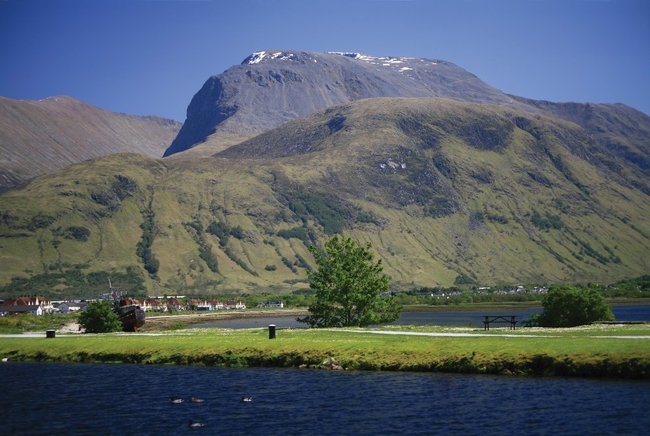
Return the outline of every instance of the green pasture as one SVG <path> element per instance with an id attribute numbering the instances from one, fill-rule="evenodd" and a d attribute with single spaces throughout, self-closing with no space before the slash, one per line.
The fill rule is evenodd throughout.
<path id="1" fill-rule="evenodd" d="M 349 370 L 428 371 L 521 375 L 552 375 L 650 379 L 650 325 L 599 325 L 569 329 L 521 329 L 514 331 L 498 328 L 485 333 L 482 329 L 430 327 L 399 327 L 400 332 L 421 334 L 378 334 L 383 331 L 398 331 L 396 327 L 380 329 L 296 329 L 278 330 L 275 339 L 269 339 L 267 329 L 230 330 L 226 329 L 178 330 L 151 335 L 137 334 L 57 334 L 56 338 L 36 337 L 0 337 L 0 357 L 15 361 L 156 364 L 249 367 L 287 367 L 322 368 L 324 361 L 333 358 L 340 367 Z M 424 336 L 423 333 L 468 334 L 481 336 Z"/>

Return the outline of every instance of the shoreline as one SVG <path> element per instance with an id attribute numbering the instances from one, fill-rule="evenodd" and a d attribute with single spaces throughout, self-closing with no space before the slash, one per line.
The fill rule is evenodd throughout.
<path id="1" fill-rule="evenodd" d="M 241 310 L 213 311 L 206 313 L 197 313 L 177 315 L 164 315 L 148 316 L 143 327 L 139 331 L 156 330 L 167 327 L 176 322 L 183 322 L 188 324 L 198 324 L 212 321 L 242 319 L 249 319 L 271 317 L 294 317 L 305 316 L 309 313 L 307 309 L 278 309 L 274 310 L 259 310 L 251 311 Z"/>
<path id="2" fill-rule="evenodd" d="M 228 331 L 209 329 L 198 331 L 181 330 L 172 332 L 135 334 L 131 333 L 80 335 L 63 335 L 55 339 L 28 335 L 0 337 L 0 356 L 4 362 L 51 362 L 238 367 L 258 368 L 263 367 L 364 371 L 438 372 L 501 375 L 580 377 L 650 380 L 650 326 L 593 326 L 555 331 L 532 330 L 523 334 L 505 330 L 489 333 L 476 329 L 428 331 L 424 328 L 391 330 L 355 329 L 290 329 L 281 331 L 276 338 L 270 338 L 263 329 Z"/>
<path id="3" fill-rule="evenodd" d="M 246 319 L 270 317 L 301 317 L 309 314 L 307 307 L 297 309 L 278 309 L 213 311 L 202 313 L 148 316 L 145 324 L 141 330 L 146 331 L 152 327 L 163 328 L 175 322 L 185 322 L 189 324 L 196 324 L 213 321 L 224 320 Z M 439 305 L 405 306 L 401 312 L 434 312 L 438 313 L 451 312 L 472 312 L 495 311 L 506 311 L 510 309 L 529 309 L 542 307 L 541 301 L 533 301 L 529 302 L 495 303 L 464 305 L 460 306 L 452 305 Z M 650 304 L 650 299 L 612 299 L 607 302 L 611 305 L 639 305 Z"/>

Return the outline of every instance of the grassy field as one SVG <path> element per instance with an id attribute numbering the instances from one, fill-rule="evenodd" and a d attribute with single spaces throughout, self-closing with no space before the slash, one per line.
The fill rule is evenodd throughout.
<path id="1" fill-rule="evenodd" d="M 515 375 L 571 376 L 650 379 L 650 324 L 633 325 L 598 325 L 567 329 L 521 329 L 514 331 L 499 328 L 486 332 L 480 329 L 406 326 L 377 329 L 296 329 L 278 330 L 276 338 L 270 341 L 267 329 L 230 330 L 226 329 L 178 330 L 149 335 L 140 334 L 70 335 L 57 334 L 57 338 L 33 337 L 0 337 L 0 357 L 14 361 L 112 363 L 254 367 L 288 367 L 396 371 L 431 371 Z"/>

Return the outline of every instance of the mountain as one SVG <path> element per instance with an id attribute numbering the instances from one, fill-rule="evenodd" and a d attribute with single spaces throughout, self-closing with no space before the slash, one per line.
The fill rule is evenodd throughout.
<path id="1" fill-rule="evenodd" d="M 324 108 L 361 99 L 381 97 L 443 97 L 470 102 L 496 104 L 502 106 L 534 111 L 534 108 L 484 83 L 474 75 L 447 61 L 418 58 L 369 56 L 356 53 L 319 53 L 299 51 L 268 50 L 254 53 L 245 59 L 242 63 L 208 79 L 192 100 L 187 110 L 187 118 L 179 134 L 165 153 L 166 157 L 202 145 L 194 154 L 208 155 L 278 126 L 285 122 L 305 116 Z"/>
<path id="2" fill-rule="evenodd" d="M 99 156 L 128 151 L 144 154 L 153 157 L 161 157 L 180 129 L 181 124 L 175 121 L 158 117 L 133 116 L 104 110 L 65 96 L 59 96 L 37 101 L 19 101 L 0 97 L 0 149 L 2 153 L 0 163 L 0 193 L 38 175 L 55 172 L 69 165 Z"/>
<path id="3" fill-rule="evenodd" d="M 630 172 L 645 177 L 650 177 L 650 126 L 647 121 L 649 117 L 641 112 L 622 104 L 563 103 L 557 103 L 527 99 L 521 97 L 511 96 L 515 99 L 543 111 L 547 115 L 572 122 L 584 128 L 606 151 L 598 154 L 602 162 L 612 170 L 622 175 Z M 638 187 L 650 196 L 650 188 L 647 183 L 634 180 Z M 622 165 L 621 161 L 631 165 Z"/>
<path id="4" fill-rule="evenodd" d="M 526 110 L 490 102 L 465 102 L 447 98 L 368 98 L 328 107 L 259 134 L 207 158 L 155 159 L 142 155 L 119 153 L 72 165 L 55 174 L 41 176 L 0 196 L 0 297 L 24 292 L 47 293 L 52 297 L 86 294 L 92 296 L 106 288 L 106 277 L 125 289 L 145 288 L 150 294 L 221 295 L 303 292 L 307 286 L 306 270 L 314 266 L 307 246 L 322 243 L 328 235 L 342 232 L 362 242 L 369 241 L 391 277 L 393 290 L 458 283 L 499 284 L 578 282 L 609 283 L 647 273 L 650 249 L 650 197 L 644 188 L 650 183 L 644 167 L 650 118 L 623 107 L 598 106 L 586 111 L 586 106 L 551 106 L 563 116 L 551 116 L 547 103 L 521 102 Z M 601 119 L 610 121 L 609 131 L 595 135 Z"/>

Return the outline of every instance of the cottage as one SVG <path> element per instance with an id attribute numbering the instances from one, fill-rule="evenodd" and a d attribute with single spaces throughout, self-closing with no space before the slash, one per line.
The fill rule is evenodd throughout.
<path id="1" fill-rule="evenodd" d="M 176 311 L 178 311 L 183 310 L 183 306 L 177 298 L 171 298 L 166 301 L 167 306 L 172 309 Z"/>
<path id="2" fill-rule="evenodd" d="M 68 314 L 76 312 L 82 311 L 86 305 L 72 301 L 66 301 L 68 302 L 63 302 L 59 304 L 58 309 L 58 311 L 62 314 Z"/>
<path id="3" fill-rule="evenodd" d="M 223 308 L 227 310 L 234 309 L 246 309 L 246 308 L 245 304 L 241 301 L 224 301 L 223 304 Z"/>
<path id="4" fill-rule="evenodd" d="M 41 306 L 41 310 L 45 313 L 53 313 L 55 309 L 51 301 L 42 296 L 33 295 L 31 296 L 21 296 L 17 298 L 8 300 L 4 302 L 4 306 Z"/>
<path id="5" fill-rule="evenodd" d="M 269 308 L 282 308 L 284 307 L 283 302 L 283 300 L 270 300 L 265 303 L 264 307 Z"/>
<path id="6" fill-rule="evenodd" d="M 0 307 L 0 316 L 12 315 L 25 314 L 40 316 L 44 314 L 42 306 L 38 305 L 13 305 L 9 306 L 5 305 Z"/>

